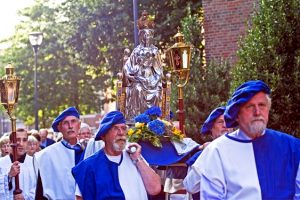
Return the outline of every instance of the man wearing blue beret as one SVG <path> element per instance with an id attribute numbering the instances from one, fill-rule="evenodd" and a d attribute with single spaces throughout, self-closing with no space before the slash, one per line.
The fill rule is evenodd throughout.
<path id="1" fill-rule="evenodd" d="M 223 135 L 223 134 L 231 132 L 232 130 L 227 128 L 224 119 L 224 114 L 226 107 L 224 106 L 220 106 L 222 107 L 218 107 L 212 111 L 203 124 L 201 130 L 200 129 L 201 134 L 206 135 L 211 135 L 211 136 L 213 140 Z M 192 166 L 196 160 L 200 155 L 201 154 L 203 149 L 211 142 L 207 142 L 200 146 L 201 150 L 196 153 L 186 162 L 189 167 L 189 171 L 186 177 L 185 178 L 183 183 L 187 191 L 193 194 L 193 200 L 199 199 L 200 183 L 200 176 L 197 171 L 197 169 Z"/>
<path id="2" fill-rule="evenodd" d="M 69 107 L 61 113 L 59 115 L 52 123 L 52 127 L 55 132 L 61 132 L 63 136 L 62 140 L 50 146 L 35 154 L 35 159 L 36 165 L 38 169 L 38 182 L 37 186 L 36 199 L 52 199 L 75 200 L 75 181 L 71 174 L 71 170 L 80 159 L 81 155 L 83 151 L 77 139 L 78 134 L 80 127 L 80 116 L 78 111 L 73 107 Z"/>
<path id="3" fill-rule="evenodd" d="M 211 135 L 213 140 L 228 132 L 228 128 L 226 128 L 226 125 L 224 119 L 224 113 L 226 108 L 224 105 L 213 110 L 205 121 L 203 125 L 202 124 L 201 132 L 203 135 L 207 135 L 209 134 Z"/>
<path id="4" fill-rule="evenodd" d="M 200 195 L 201 199 L 241 199 L 245 200 L 274 199 L 300 199 L 300 140 L 285 133 L 267 128 L 269 113 L 271 106 L 270 89 L 263 81 L 257 80 L 252 80 L 244 83 L 236 89 L 228 103 L 224 114 L 226 126 L 230 128 L 239 127 L 236 131 L 224 135 L 215 140 L 209 145 L 204 150 L 195 163 L 195 168 L 200 175 Z"/>
<path id="5" fill-rule="evenodd" d="M 112 111 L 105 115 L 100 124 L 95 140 L 103 139 L 105 146 L 93 155 L 82 161 L 71 170 L 78 186 L 76 193 L 76 199 L 93 200 L 105 200 L 109 199 L 118 200 L 147 200 L 147 194 L 154 195 L 159 193 L 161 189 L 161 185 L 160 178 L 152 169 L 141 156 L 141 146 L 136 143 L 132 143 L 126 148 L 126 139 L 127 129 L 124 117 L 122 113 L 118 111 Z M 124 149 L 128 149 L 132 149 L 130 153 Z"/>

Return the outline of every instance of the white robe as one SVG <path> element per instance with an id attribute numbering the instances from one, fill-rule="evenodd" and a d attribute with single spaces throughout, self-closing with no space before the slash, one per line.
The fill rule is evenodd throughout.
<path id="1" fill-rule="evenodd" d="M 85 159 L 89 157 L 99 150 L 103 148 L 105 145 L 105 144 L 102 140 L 96 141 L 95 142 L 95 138 L 91 138 L 88 142 L 84 153 L 84 158 L 82 159 Z"/>
<path id="2" fill-rule="evenodd" d="M 184 179 L 183 182 L 184 187 L 189 193 L 194 194 L 200 191 L 200 180 L 201 176 L 196 168 L 189 167 L 187 175 Z"/>
<path id="3" fill-rule="evenodd" d="M 75 181 L 71 173 L 71 169 L 75 166 L 75 155 L 74 150 L 69 149 L 64 146 L 60 141 L 50 146 L 35 154 L 35 160 L 37 164 L 41 178 L 43 187 L 43 196 L 49 199 L 54 200 L 75 200 Z"/>
<path id="4" fill-rule="evenodd" d="M 26 155 L 24 162 L 20 164 L 19 185 L 25 200 L 30 200 L 34 199 L 35 195 L 36 182 L 37 178 L 33 165 L 33 159 L 30 155 Z M 8 174 L 10 170 L 12 163 L 9 155 L 6 156 L 0 159 L 0 199 L 3 200 L 12 200 L 13 198 L 13 193 L 15 186 L 15 181 L 13 177 L 12 179 L 12 186 L 13 186 L 11 190 L 9 190 L 8 185 Z"/>
<path id="5" fill-rule="evenodd" d="M 116 163 L 120 163 L 120 165 L 118 167 L 118 176 L 120 185 L 124 194 L 126 200 L 146 200 L 148 199 L 147 192 L 144 185 L 141 175 L 137 168 L 133 163 L 128 153 L 124 150 L 123 153 L 123 159 L 121 163 L 120 162 L 121 156 L 110 156 L 106 155 L 109 161 Z M 76 195 L 81 196 L 82 196 L 80 191 L 78 187 L 76 189 Z M 106 178 L 104 177 L 95 177 L 100 180 Z M 101 160 L 103 161 L 96 160 L 100 163 L 105 161 Z M 101 165 L 99 169 L 100 171 L 101 169 Z M 107 188 L 108 191 L 111 188 Z M 144 160 L 144 162 L 148 163 Z"/>
<path id="6" fill-rule="evenodd" d="M 229 134 L 230 138 L 226 135 L 224 135 L 214 141 L 209 145 L 205 149 L 196 161 L 192 166 L 192 170 L 188 174 L 190 181 L 187 185 L 190 191 L 200 191 L 200 199 L 229 199 L 258 200 L 262 199 L 262 193 L 258 175 L 257 166 L 253 144 L 252 142 L 242 137 L 246 137 L 241 132 L 236 131 Z M 295 186 L 296 190 L 295 199 L 299 198 L 299 168 L 296 177 L 296 184 Z M 279 152 L 274 152 L 272 160 L 277 159 L 278 163 L 282 163 L 280 159 L 284 160 L 286 158 L 278 156 Z M 278 138 L 279 133 L 269 129 L 267 134 L 274 134 L 274 138 Z M 273 144 L 277 146 L 289 144 L 287 143 L 281 144 L 279 139 L 278 142 Z M 264 166 L 263 162 L 268 163 L 268 158 L 259 164 Z M 300 163 L 293 163 L 298 167 Z M 272 173 L 273 168 L 268 170 Z M 275 183 L 268 183 L 269 185 L 273 185 Z M 282 146 L 288 149 L 288 146 Z"/>
<path id="7" fill-rule="evenodd" d="M 131 159 L 129 155 L 126 151 L 123 151 L 123 160 L 121 164 L 118 169 L 119 178 L 120 184 L 125 196 L 125 199 L 130 200 L 137 199 L 142 200 L 146 200 L 148 199 L 146 190 L 143 181 L 139 172 L 137 169 L 137 167 L 133 164 Z M 120 162 L 120 157 L 122 156 L 108 156 L 107 154 L 108 159 L 113 162 L 118 163 Z M 144 162 L 146 162 L 145 159 Z"/>

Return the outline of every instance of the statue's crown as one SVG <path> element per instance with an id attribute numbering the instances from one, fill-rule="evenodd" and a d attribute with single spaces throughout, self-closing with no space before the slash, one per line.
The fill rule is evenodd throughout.
<path id="1" fill-rule="evenodd" d="M 139 18 L 138 23 L 137 25 L 139 30 L 144 29 L 153 29 L 154 27 L 154 19 L 150 16 L 149 16 L 147 11 L 145 9 L 142 13 L 142 16 Z"/>

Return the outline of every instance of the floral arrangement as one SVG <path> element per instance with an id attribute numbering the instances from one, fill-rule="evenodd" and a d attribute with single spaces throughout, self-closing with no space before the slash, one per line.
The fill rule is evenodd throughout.
<path id="1" fill-rule="evenodd" d="M 184 136 L 180 130 L 175 127 L 174 127 L 172 123 L 168 121 L 160 119 L 162 113 L 160 108 L 155 106 L 153 106 L 145 111 L 145 112 L 139 115 L 134 118 L 135 122 L 135 123 L 134 127 L 130 128 L 127 133 L 129 138 L 128 137 L 129 142 L 137 142 L 141 140 L 144 141 L 149 141 L 153 146 L 158 147 L 162 147 L 161 140 L 166 139 L 166 138 L 171 140 L 172 141 L 178 141 L 176 142 L 182 141 L 182 140 Z"/>

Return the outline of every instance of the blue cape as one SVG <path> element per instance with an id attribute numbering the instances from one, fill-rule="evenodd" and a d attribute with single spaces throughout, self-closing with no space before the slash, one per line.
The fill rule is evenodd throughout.
<path id="1" fill-rule="evenodd" d="M 58 128 L 57 128 L 60 122 L 66 118 L 68 116 L 74 116 L 79 119 L 80 117 L 79 113 L 75 107 L 69 107 L 59 114 L 59 116 L 53 121 L 52 125 L 53 131 L 58 132 L 59 132 Z"/>
<path id="2" fill-rule="evenodd" d="M 88 158 L 82 161 L 74 167 L 72 169 L 72 174 L 81 192 L 83 199 L 88 200 L 125 200 L 125 197 L 119 181 L 118 170 L 119 165 L 123 162 L 123 157 L 121 158 L 120 163 L 115 163 L 109 160 L 106 156 L 103 148 Z"/>
<path id="3" fill-rule="evenodd" d="M 213 110 L 208 117 L 204 123 L 201 129 L 201 133 L 204 134 L 208 134 L 212 128 L 215 120 L 220 116 L 223 115 L 226 108 L 225 106 L 221 106 L 223 107 L 219 107 Z"/>
<path id="4" fill-rule="evenodd" d="M 137 142 L 141 145 L 142 149 L 142 152 L 141 150 L 142 155 L 149 164 L 150 165 L 166 166 L 172 164 L 177 163 L 183 159 L 183 158 L 187 158 L 193 150 L 184 154 L 180 155 L 179 156 L 173 144 L 169 141 L 161 141 L 162 145 L 162 148 L 154 147 L 150 142 L 146 141 L 139 141 L 141 142 Z M 198 145 L 197 147 L 194 148 L 198 148 Z"/>
<path id="5" fill-rule="evenodd" d="M 110 112 L 105 115 L 100 123 L 99 128 L 96 135 L 95 140 L 96 141 L 101 139 L 101 136 L 105 135 L 112 126 L 116 124 L 125 124 L 125 119 L 123 114 L 119 111 L 113 111 L 111 112 Z"/>
<path id="6" fill-rule="evenodd" d="M 261 199 L 295 199 L 295 192 L 299 193 L 295 187 L 296 183 L 296 179 L 299 167 L 300 161 L 300 140 L 290 135 L 277 131 L 270 129 L 266 129 L 265 134 L 257 138 L 252 140 L 248 140 L 238 139 L 227 134 L 225 136 L 234 141 L 244 143 L 252 143 L 257 173 L 260 187 L 261 191 Z"/>
<path id="7" fill-rule="evenodd" d="M 224 118 L 226 123 L 226 127 L 229 128 L 233 128 L 238 126 L 238 124 L 236 121 L 236 119 L 240 109 L 240 106 L 246 103 L 247 102 L 254 96 L 258 93 L 263 92 L 267 94 L 270 94 L 271 92 L 270 88 L 263 81 L 259 80 L 252 80 L 244 83 L 236 89 L 231 98 L 228 102 L 224 114 Z"/>

